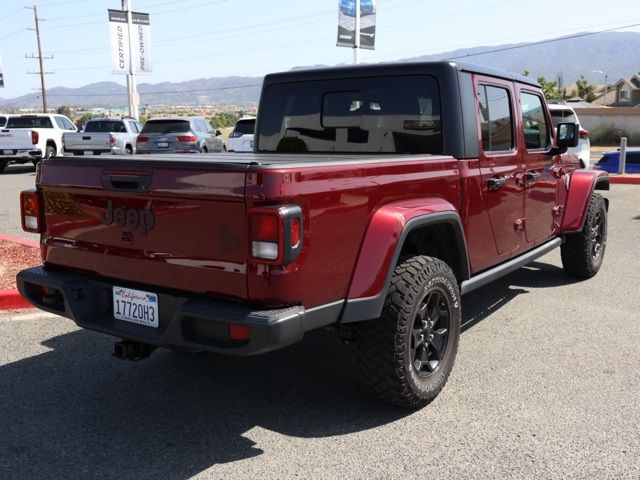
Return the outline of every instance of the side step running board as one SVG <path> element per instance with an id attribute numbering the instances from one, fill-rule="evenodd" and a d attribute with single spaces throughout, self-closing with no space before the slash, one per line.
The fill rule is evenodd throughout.
<path id="1" fill-rule="evenodd" d="M 548 242 L 507 262 L 475 276 L 461 283 L 461 294 L 463 295 L 481 287 L 524 266 L 560 246 L 564 240 L 563 238 L 556 238 Z"/>

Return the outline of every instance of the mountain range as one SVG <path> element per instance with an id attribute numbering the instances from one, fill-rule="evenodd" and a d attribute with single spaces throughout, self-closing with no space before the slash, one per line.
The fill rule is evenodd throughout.
<path id="1" fill-rule="evenodd" d="M 478 64 L 520 73 L 527 70 L 533 78 L 542 75 L 551 80 L 555 80 L 560 76 L 564 85 L 571 85 L 583 74 L 590 82 L 602 84 L 605 76 L 593 70 L 607 71 L 608 83 L 612 84 L 622 77 L 630 77 L 639 71 L 637 54 L 640 50 L 640 32 L 608 32 L 604 33 L 576 35 L 547 40 L 533 44 L 522 43 L 493 46 L 483 46 L 397 60 L 412 62 L 444 60 L 451 60 Z M 138 86 L 142 105 L 158 106 L 197 105 L 218 105 L 249 106 L 258 102 L 262 77 L 217 77 L 192 80 L 182 82 L 144 83 Z M 50 107 L 65 105 L 77 107 L 117 107 L 126 104 L 126 87 L 115 82 L 99 82 L 76 88 L 55 87 L 47 90 Z M 39 94 L 35 93 L 12 99 L 0 99 L 0 107 L 4 110 L 40 106 Z"/>

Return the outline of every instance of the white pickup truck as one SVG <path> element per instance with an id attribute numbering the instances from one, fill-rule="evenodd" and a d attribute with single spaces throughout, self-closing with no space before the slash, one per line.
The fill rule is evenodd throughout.
<path id="1" fill-rule="evenodd" d="M 18 115 L 9 117 L 5 126 L 0 132 L 0 174 L 9 163 L 26 163 L 30 161 L 35 165 L 43 158 L 50 158 L 62 153 L 62 137 L 64 132 L 77 132 L 76 126 L 65 116 L 56 114 L 36 114 L 34 115 Z"/>
<path id="2" fill-rule="evenodd" d="M 65 155 L 99 155 L 104 154 L 127 155 L 135 153 L 136 139 L 143 125 L 131 117 L 113 119 L 107 118 L 93 119 L 88 121 L 83 132 L 71 132 L 63 134 L 63 142 Z"/>

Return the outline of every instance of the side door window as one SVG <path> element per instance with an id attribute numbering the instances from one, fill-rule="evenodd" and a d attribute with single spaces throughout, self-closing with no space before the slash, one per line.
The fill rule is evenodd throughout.
<path id="1" fill-rule="evenodd" d="M 67 129 L 64 122 L 62 117 L 54 117 L 55 122 L 60 129 L 63 130 L 67 130 Z"/>
<path id="2" fill-rule="evenodd" d="M 548 149 L 550 145 L 550 129 L 545 114 L 544 103 L 539 95 L 522 91 L 520 94 L 520 100 L 525 141 L 525 146 L 527 150 Z"/>
<path id="3" fill-rule="evenodd" d="M 484 152 L 495 152 L 510 151 L 514 149 L 514 145 L 513 124 L 509 91 L 507 89 L 488 85 L 479 85 L 478 97 L 480 112 L 480 120 L 482 144 Z"/>

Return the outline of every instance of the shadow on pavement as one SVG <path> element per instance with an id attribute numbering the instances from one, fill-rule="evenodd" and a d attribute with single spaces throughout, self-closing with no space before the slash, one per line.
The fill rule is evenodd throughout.
<path id="1" fill-rule="evenodd" d="M 322 331 L 312 334 L 302 343 L 282 351 L 253 358 L 236 358 L 211 355 L 188 355 L 159 350 L 148 359 L 137 364 L 109 358 L 114 339 L 87 331 L 75 331 L 43 342 L 51 351 L 0 367 L 0 478 L 137 478 L 188 478 L 216 464 L 245 459 L 264 453 L 246 434 L 256 427 L 294 437 L 326 437 L 367 430 L 402 418 L 409 413 L 368 399 L 359 388 L 354 350 L 341 346 L 334 332 Z"/>
<path id="2" fill-rule="evenodd" d="M 252 429 L 259 427 L 281 435 L 306 438 L 337 436 L 374 428 L 403 418 L 409 413 L 369 399 L 359 386 L 354 349 L 341 346 L 335 332 L 321 331 L 309 334 L 305 341 L 282 351 L 251 358 L 236 358 L 212 355 L 188 355 L 159 350 L 148 359 L 138 363 L 124 362 L 108 357 L 115 339 L 81 330 L 49 339 L 42 344 L 51 351 L 0 367 L 0 478 L 134 478 L 188 478 L 216 464 L 251 458 L 264 452 L 250 438 Z M 571 283 L 572 279 L 555 266 L 539 263 L 533 264 L 464 297 L 463 329 L 469 329 L 528 288 L 544 288 Z M 286 447 L 286 441 L 273 448 Z"/>
<path id="3" fill-rule="evenodd" d="M 463 297 L 462 328 L 463 332 L 473 327 L 519 295 L 528 293 L 527 289 L 556 287 L 581 282 L 581 279 L 568 276 L 563 269 L 554 265 L 538 262 L 532 263 L 510 274 L 468 294 Z"/>
<path id="4" fill-rule="evenodd" d="M 16 165 L 8 165 L 5 169 L 0 175 L 10 175 L 30 173 L 33 176 L 35 176 L 35 166 L 30 163 L 26 164 Z"/>

